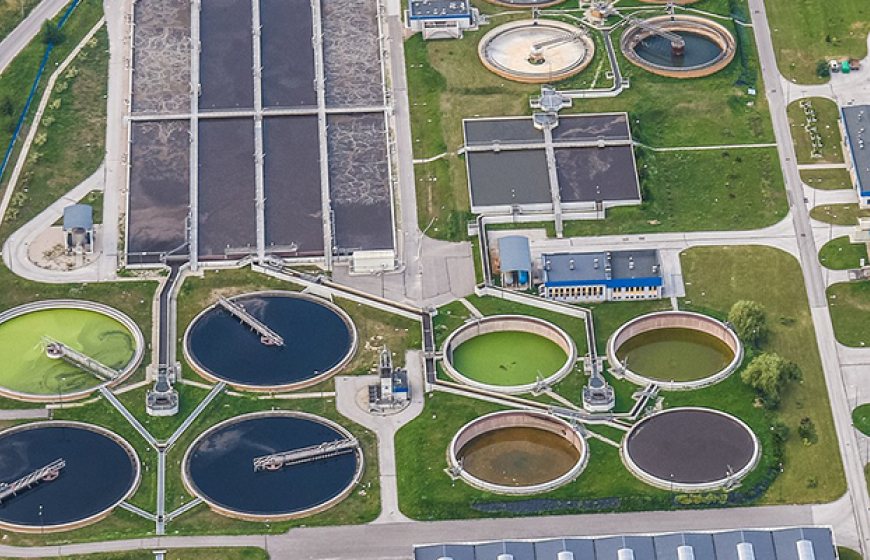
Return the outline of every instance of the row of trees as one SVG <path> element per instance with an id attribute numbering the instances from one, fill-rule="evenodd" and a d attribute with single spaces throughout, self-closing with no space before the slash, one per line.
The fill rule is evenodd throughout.
<path id="1" fill-rule="evenodd" d="M 761 352 L 755 356 L 741 374 L 741 380 L 755 390 L 765 408 L 774 409 L 780 404 L 783 392 L 788 384 L 802 379 L 802 372 L 796 364 L 772 352 Z M 750 348 L 757 351 L 766 340 L 769 333 L 764 307 L 754 301 L 740 300 L 733 305 L 728 316 L 728 320 L 743 343 Z"/>

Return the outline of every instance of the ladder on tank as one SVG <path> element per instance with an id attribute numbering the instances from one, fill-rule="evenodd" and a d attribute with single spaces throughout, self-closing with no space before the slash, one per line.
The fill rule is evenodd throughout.
<path id="1" fill-rule="evenodd" d="M 59 476 L 60 472 L 66 465 L 65 460 L 61 458 L 53 461 L 47 465 L 40 468 L 23 477 L 8 484 L 4 483 L 0 483 L 0 504 L 19 493 L 32 487 L 42 482 L 46 482 L 54 480 Z"/>
<path id="2" fill-rule="evenodd" d="M 352 437 L 288 451 L 253 458 L 253 467 L 255 472 L 263 470 L 278 470 L 286 466 L 290 466 L 329 458 L 352 452 L 357 449 L 359 444 L 356 438 Z"/>
<path id="3" fill-rule="evenodd" d="M 249 327 L 260 336 L 261 341 L 264 345 L 273 346 L 284 346 L 284 339 L 278 334 L 261 321 L 249 313 L 243 306 L 224 297 L 219 297 L 218 304 L 243 324 Z"/>
<path id="4" fill-rule="evenodd" d="M 89 372 L 104 381 L 110 381 L 114 379 L 119 375 L 118 371 L 60 342 L 44 335 L 43 340 L 47 356 L 54 359 L 62 359 L 72 365 Z"/>

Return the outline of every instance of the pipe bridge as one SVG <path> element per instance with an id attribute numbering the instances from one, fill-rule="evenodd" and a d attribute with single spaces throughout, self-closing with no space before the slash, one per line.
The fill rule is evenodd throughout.
<path id="1" fill-rule="evenodd" d="M 17 495 L 21 491 L 27 490 L 40 483 L 54 480 L 59 476 L 60 471 L 66 466 L 65 459 L 59 458 L 21 478 L 20 478 L 9 484 L 4 483 L 0 483 L 0 505 L 6 500 Z"/>
<path id="2" fill-rule="evenodd" d="M 360 445 L 357 438 L 342 439 L 311 446 L 254 458 L 253 467 L 255 472 L 266 470 L 274 471 L 285 467 L 329 458 L 352 452 Z"/>
<path id="3" fill-rule="evenodd" d="M 110 381 L 116 378 L 120 372 L 58 341 L 44 335 L 43 340 L 45 347 L 46 354 L 49 358 L 56 359 L 62 359 L 68 363 L 81 369 L 89 372 L 104 381 Z"/>
<path id="4" fill-rule="evenodd" d="M 649 31 L 670 41 L 673 48 L 681 49 L 685 47 L 685 40 L 679 35 L 661 28 L 660 26 L 649 23 L 645 20 L 631 16 L 624 18 L 629 24 L 634 25 Z"/>
<path id="5" fill-rule="evenodd" d="M 260 335 L 261 342 L 265 345 L 272 346 L 284 346 L 284 339 L 264 323 L 249 313 L 243 306 L 224 297 L 218 298 L 218 304 L 243 324 L 249 327 L 255 332 Z"/>

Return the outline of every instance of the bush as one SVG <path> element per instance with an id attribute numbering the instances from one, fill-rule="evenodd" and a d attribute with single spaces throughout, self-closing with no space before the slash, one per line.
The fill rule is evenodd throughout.
<path id="1" fill-rule="evenodd" d="M 823 60 L 817 63 L 816 72 L 817 76 L 821 78 L 830 78 L 830 67 L 828 62 Z"/>
<path id="2" fill-rule="evenodd" d="M 803 417 L 800 421 L 798 432 L 805 445 L 810 445 L 816 443 L 817 439 L 818 439 L 815 425 L 809 417 Z"/>

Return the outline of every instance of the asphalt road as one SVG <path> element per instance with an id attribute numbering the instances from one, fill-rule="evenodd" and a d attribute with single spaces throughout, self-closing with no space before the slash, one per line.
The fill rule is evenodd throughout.
<path id="1" fill-rule="evenodd" d="M 67 4 L 68 0 L 44 0 L 33 9 L 28 15 L 0 44 L 0 73 L 2 73 L 11 62 L 40 31 L 44 21 L 55 16 Z"/>

